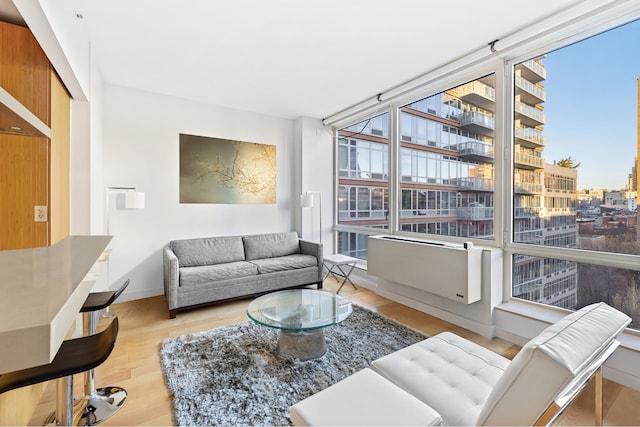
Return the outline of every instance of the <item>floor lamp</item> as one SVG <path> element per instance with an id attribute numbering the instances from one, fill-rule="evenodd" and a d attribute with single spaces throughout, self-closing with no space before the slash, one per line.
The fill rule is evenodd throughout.
<path id="1" fill-rule="evenodd" d="M 314 208 L 314 197 L 316 194 L 318 199 L 319 213 L 319 242 L 322 243 L 322 212 L 321 193 L 316 191 L 312 192 L 306 192 L 300 195 L 300 204 L 302 208 Z M 312 226 L 313 224 L 313 209 L 311 212 Z"/>
<path id="2" fill-rule="evenodd" d="M 121 205 L 122 209 L 143 209 L 145 206 L 145 192 L 136 191 L 136 187 L 106 187 L 106 201 L 105 205 L 106 209 L 106 234 L 110 236 L 110 205 L 111 195 L 114 194 L 117 196 L 123 194 L 123 201 Z M 109 257 L 107 257 L 107 284 L 106 289 L 108 292 L 110 285 L 110 276 Z M 113 317 L 114 313 L 108 307 L 103 310 L 102 317 Z M 116 199 L 116 209 L 119 207 Z"/>

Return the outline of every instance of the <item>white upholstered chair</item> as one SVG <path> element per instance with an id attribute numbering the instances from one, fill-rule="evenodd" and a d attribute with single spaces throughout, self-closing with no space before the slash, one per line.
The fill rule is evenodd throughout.
<path id="1" fill-rule="evenodd" d="M 567 316 L 547 328 L 525 345 L 512 361 L 472 342 L 451 333 L 445 332 L 376 360 L 370 367 L 290 407 L 290 419 L 296 425 L 543 425 L 551 423 L 594 375 L 596 379 L 596 424 L 602 421 L 602 365 L 619 344 L 615 337 L 630 323 L 630 317 L 603 303 L 597 303 L 585 307 Z"/>

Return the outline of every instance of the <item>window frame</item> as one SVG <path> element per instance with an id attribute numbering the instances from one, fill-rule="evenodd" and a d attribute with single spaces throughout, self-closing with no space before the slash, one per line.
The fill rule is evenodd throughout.
<path id="1" fill-rule="evenodd" d="M 404 90 L 393 89 L 389 95 L 381 94 L 374 99 L 367 101 L 368 105 L 360 109 L 354 107 L 357 113 L 332 122 L 336 142 L 339 129 L 388 111 L 389 117 L 389 205 L 388 230 L 338 225 L 337 211 L 334 217 L 334 231 L 346 231 L 368 235 L 393 234 L 455 242 L 470 241 L 480 246 L 499 248 L 504 252 L 503 263 L 503 302 L 511 301 L 513 273 L 512 256 L 518 254 L 622 268 L 640 271 L 640 256 L 628 254 L 526 244 L 513 242 L 514 220 L 514 167 L 515 147 L 514 143 L 515 79 L 515 65 L 522 62 L 611 30 L 640 18 L 640 5 L 619 4 L 595 5 L 580 15 L 569 9 L 565 13 L 555 16 L 551 24 L 544 22 L 527 29 L 519 42 L 515 34 L 497 42 L 498 55 L 486 56 L 470 64 L 462 59 L 458 68 L 448 65 L 430 72 L 414 81 L 413 88 L 410 81 L 398 87 Z M 401 107 L 482 77 L 491 73 L 495 74 L 494 196 L 494 239 L 490 240 L 414 233 L 401 231 L 400 214 L 402 208 L 401 177 L 397 175 L 402 160 L 400 144 L 401 138 L 399 116 Z M 336 194 L 338 186 L 337 168 L 335 172 Z"/>
<path id="2" fill-rule="evenodd" d="M 614 267 L 640 271 L 640 255 L 597 251 L 573 248 L 566 248 L 514 242 L 513 236 L 514 228 L 514 201 L 513 194 L 515 182 L 514 172 L 515 148 L 514 140 L 515 104 L 515 66 L 523 62 L 582 41 L 631 22 L 640 19 L 640 10 L 638 15 L 632 19 L 619 18 L 610 25 L 589 25 L 577 34 L 563 40 L 544 43 L 521 54 L 509 56 L 504 59 L 504 66 L 507 83 L 505 86 L 503 104 L 510 106 L 505 116 L 507 123 L 505 131 L 505 140 L 509 141 L 510 147 L 505 153 L 506 163 L 505 167 L 506 185 L 505 191 L 510 195 L 506 199 L 503 239 L 504 243 L 502 247 L 505 255 L 503 260 L 504 294 L 504 302 L 512 300 L 513 272 L 513 255 L 524 255 Z"/>

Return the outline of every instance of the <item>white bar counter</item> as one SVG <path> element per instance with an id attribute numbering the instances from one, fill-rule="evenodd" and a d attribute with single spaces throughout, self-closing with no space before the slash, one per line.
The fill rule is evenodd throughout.
<path id="1" fill-rule="evenodd" d="M 112 237 L 108 236 L 70 236 L 52 246 L 28 249 L 0 251 L 0 374 L 35 366 L 46 364 L 52 361 L 98 277 L 100 267 L 96 262 L 100 258 Z"/>

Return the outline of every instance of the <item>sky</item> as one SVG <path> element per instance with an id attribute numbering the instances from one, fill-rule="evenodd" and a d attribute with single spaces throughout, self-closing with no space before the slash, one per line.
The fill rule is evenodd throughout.
<path id="1" fill-rule="evenodd" d="M 546 118 L 544 130 L 547 140 L 542 155 L 548 164 L 570 156 L 579 164 L 577 189 L 593 188 L 614 190 L 624 188 L 637 155 L 638 81 L 640 74 L 640 21 L 636 21 L 550 53 L 543 61 L 548 77 L 543 83 L 548 99 L 543 105 Z"/>

